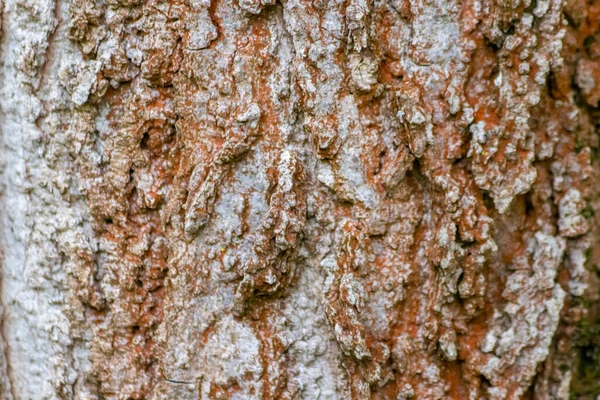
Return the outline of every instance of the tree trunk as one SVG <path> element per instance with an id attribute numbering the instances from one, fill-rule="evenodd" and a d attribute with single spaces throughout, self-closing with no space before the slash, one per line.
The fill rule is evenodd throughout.
<path id="1" fill-rule="evenodd" d="M 0 113 L 2 173 L 0 251 L 2 255 L 0 389 L 1 399 L 569 399 L 595 399 L 600 393 L 600 322 L 599 281 L 600 173 L 598 129 L 600 122 L 600 0 L 3 0 L 0 51 Z"/>

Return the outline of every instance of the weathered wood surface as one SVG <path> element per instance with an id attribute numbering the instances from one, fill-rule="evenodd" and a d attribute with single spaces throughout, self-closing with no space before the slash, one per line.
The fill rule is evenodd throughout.
<path id="1" fill-rule="evenodd" d="M 0 391 L 5 399 L 567 399 L 579 363 L 571 336 L 597 297 L 598 229 L 598 136 L 600 88 L 600 2 L 595 0 L 3 0 L 0 51 L 0 115 L 2 176 L 0 250 L 2 257 Z"/>

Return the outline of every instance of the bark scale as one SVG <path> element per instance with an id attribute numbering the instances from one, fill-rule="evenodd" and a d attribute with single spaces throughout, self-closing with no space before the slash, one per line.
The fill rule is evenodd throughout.
<path id="1" fill-rule="evenodd" d="M 566 399 L 572 393 L 583 399 L 598 396 L 596 361 L 600 362 L 598 315 L 598 172 L 600 76 L 600 2 L 593 0 L 233 0 L 3 0 L 0 48 L 0 113 L 2 176 L 0 394 L 6 399 Z"/>

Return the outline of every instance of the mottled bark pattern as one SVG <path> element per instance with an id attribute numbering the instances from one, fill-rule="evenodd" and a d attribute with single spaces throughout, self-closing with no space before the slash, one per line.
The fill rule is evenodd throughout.
<path id="1" fill-rule="evenodd" d="M 4 399 L 567 399 L 578 365 L 572 332 L 597 297 L 600 247 L 596 245 L 600 223 L 598 140 L 600 88 L 600 1 L 591 0 L 3 0 L 0 51 L 0 112 L 2 174 L 0 395 Z"/>

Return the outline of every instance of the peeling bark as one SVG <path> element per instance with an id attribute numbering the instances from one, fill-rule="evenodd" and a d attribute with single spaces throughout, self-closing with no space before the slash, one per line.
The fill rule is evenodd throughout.
<path id="1" fill-rule="evenodd" d="M 600 373 L 588 364 L 600 358 L 595 320 L 600 314 L 599 192 L 600 4 L 597 0 L 330 0 L 3 0 L 0 43 L 1 283 L 0 397 L 6 399 L 539 399 L 596 398 L 600 388 L 584 384 Z"/>

